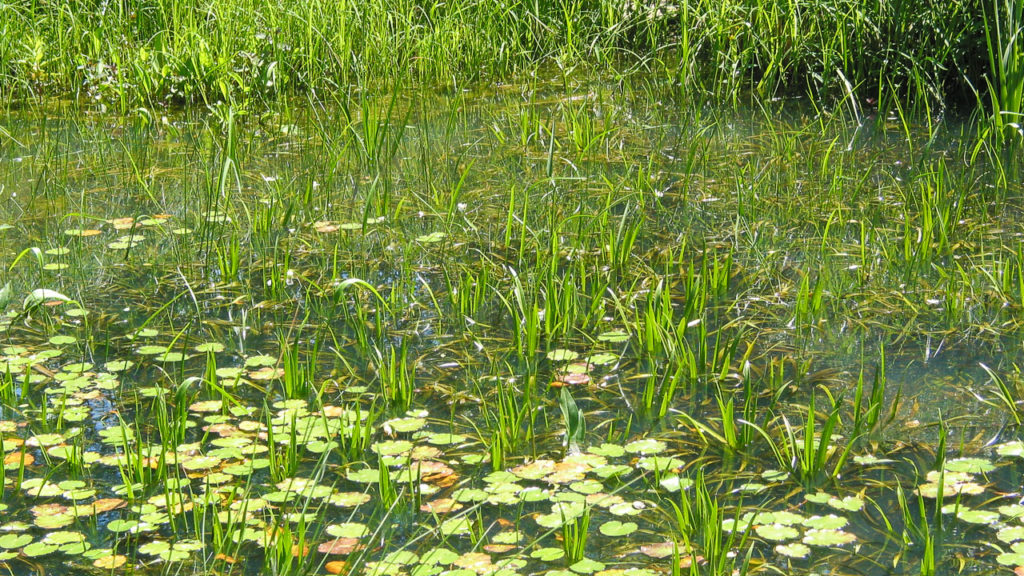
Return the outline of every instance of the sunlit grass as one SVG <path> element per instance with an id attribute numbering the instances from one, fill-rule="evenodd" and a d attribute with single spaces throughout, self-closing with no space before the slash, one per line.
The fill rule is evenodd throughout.
<path id="1" fill-rule="evenodd" d="M 725 109 L 696 111 L 653 103 L 680 103 L 673 83 L 580 84 L 558 75 L 481 99 L 403 91 L 295 108 L 286 100 L 265 117 L 227 103 L 210 114 L 171 113 L 166 123 L 103 115 L 46 121 L 29 110 L 8 116 L 12 140 L 2 143 L 0 439 L 6 481 L 1 504 L 19 528 L 0 535 L 1 562 L 62 562 L 104 568 L 116 559 L 141 571 L 267 573 L 511 572 L 629 570 L 722 575 L 762 568 L 801 575 L 843 562 L 870 573 L 878 564 L 929 573 L 962 548 L 978 570 L 1014 561 L 1015 531 L 989 546 L 1014 512 L 1011 479 L 1019 470 L 1019 365 L 1023 284 L 1017 184 L 985 159 L 967 162 L 974 142 L 957 131 L 884 120 L 871 134 L 846 111 L 765 109 L 752 119 Z M 938 440 L 944 426 L 957 427 L 957 447 Z M 943 498 L 970 505 L 941 516 Z M 952 523 L 983 524 L 975 530 L 945 530 Z"/>

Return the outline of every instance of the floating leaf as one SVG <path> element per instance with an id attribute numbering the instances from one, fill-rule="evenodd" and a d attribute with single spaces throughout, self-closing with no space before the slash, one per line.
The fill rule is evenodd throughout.
<path id="1" fill-rule="evenodd" d="M 1000 514 L 1009 518 L 1019 518 L 1024 517 L 1024 504 L 1013 504 L 1011 505 L 1004 505 L 999 507 L 998 510 Z"/>
<path id="2" fill-rule="evenodd" d="M 803 543 L 813 546 L 826 547 L 839 546 L 851 543 L 856 541 L 856 537 L 852 534 L 839 530 L 812 530 L 807 531 L 803 539 Z"/>
<path id="3" fill-rule="evenodd" d="M 848 496 L 840 499 L 832 497 L 828 498 L 827 503 L 830 507 L 840 510 L 855 512 L 861 510 L 864 505 L 864 499 L 858 496 Z"/>
<path id="4" fill-rule="evenodd" d="M 641 553 L 652 558 L 666 558 L 672 556 L 677 550 L 681 553 L 683 553 L 682 546 L 670 541 L 641 545 L 640 550 Z"/>
<path id="5" fill-rule="evenodd" d="M 591 574 L 605 569 L 605 564 L 588 558 L 584 558 L 569 567 L 571 571 L 580 574 Z"/>
<path id="6" fill-rule="evenodd" d="M 138 526 L 139 522 L 135 520 L 117 519 L 107 524 L 107 529 L 114 533 L 126 532 L 130 531 Z"/>
<path id="7" fill-rule="evenodd" d="M 615 362 L 619 359 L 618 355 L 610 353 L 598 353 L 587 357 L 588 362 L 595 365 L 600 366 L 611 364 Z"/>
<path id="8" fill-rule="evenodd" d="M 621 522 L 617 520 L 612 520 L 601 524 L 599 531 L 606 536 L 612 537 L 625 536 L 637 531 L 638 525 L 632 522 Z"/>
<path id="9" fill-rule="evenodd" d="M 167 541 L 154 540 L 138 547 L 138 551 L 143 554 L 152 555 L 159 555 L 171 549 L 171 545 Z"/>
<path id="10" fill-rule="evenodd" d="M 597 447 L 592 447 L 588 449 L 590 453 L 610 458 L 613 458 L 623 456 L 626 452 L 624 448 L 621 445 L 605 443 Z"/>
<path id="11" fill-rule="evenodd" d="M 55 545 L 45 543 L 40 541 L 29 544 L 22 549 L 22 554 L 28 557 L 38 557 L 47 555 L 52 553 L 58 551 L 59 547 Z"/>
<path id="12" fill-rule="evenodd" d="M 784 544 L 780 544 L 775 547 L 775 551 L 781 555 L 793 558 L 806 558 L 810 553 L 810 549 L 806 544 L 795 542 L 794 543 Z"/>
<path id="13" fill-rule="evenodd" d="M 29 534 L 7 534 L 0 536 L 0 548 L 5 549 L 13 549 L 20 548 L 29 544 L 33 541 L 33 537 Z"/>
<path id="14" fill-rule="evenodd" d="M 958 519 L 973 524 L 994 524 L 999 521 L 1000 516 L 997 512 L 984 510 L 970 509 L 962 507 L 957 514 Z"/>
<path id="15" fill-rule="evenodd" d="M 662 478 L 659 482 L 660 486 L 669 492 L 677 492 L 681 490 L 690 488 L 694 485 L 694 481 L 690 478 L 686 478 L 673 474 Z"/>
<path id="16" fill-rule="evenodd" d="M 420 563 L 424 565 L 432 565 L 436 564 L 451 565 L 459 556 L 459 554 L 447 548 L 435 548 L 428 551 L 421 556 Z"/>
<path id="17" fill-rule="evenodd" d="M 1014 441 L 996 446 L 996 451 L 999 455 L 1011 457 L 1024 457 L 1024 441 Z"/>
<path id="18" fill-rule="evenodd" d="M 95 559 L 93 565 L 98 568 L 105 570 L 114 570 L 124 565 L 127 561 L 127 557 L 123 555 L 118 555 L 110 554 Z"/>
<path id="19" fill-rule="evenodd" d="M 466 535 L 471 533 L 471 525 L 468 518 L 454 518 L 443 521 L 439 527 L 441 534 L 446 536 L 461 535 Z"/>
<path id="20" fill-rule="evenodd" d="M 366 535 L 370 532 L 366 524 L 351 522 L 349 523 L 334 524 L 326 527 L 325 532 L 329 535 L 338 538 L 358 538 Z"/>
<path id="21" fill-rule="evenodd" d="M 996 468 L 989 460 L 980 458 L 956 458 L 958 459 L 947 460 L 944 465 L 945 470 L 951 472 L 958 472 L 974 474 L 981 474 L 989 472 Z"/>
<path id="22" fill-rule="evenodd" d="M 755 531 L 759 536 L 768 540 L 782 541 L 797 538 L 800 534 L 799 530 L 782 524 L 763 524 L 755 527 Z"/>
<path id="23" fill-rule="evenodd" d="M 563 549 L 559 548 L 546 547 L 535 550 L 530 554 L 530 557 L 539 560 L 546 562 L 551 562 L 563 558 L 565 553 Z"/>
<path id="24" fill-rule="evenodd" d="M 1006 566 L 1024 566 L 1024 553 L 1001 553 L 996 558 L 996 562 L 1001 565 Z"/>
<path id="25" fill-rule="evenodd" d="M 358 538 L 348 537 L 340 537 L 320 544 L 317 549 L 319 553 L 331 555 L 347 555 L 360 548 L 360 542 Z"/>
<path id="26" fill-rule="evenodd" d="M 568 362 L 578 358 L 579 354 L 573 351 L 565 349 L 556 349 L 547 353 L 546 357 L 553 362 Z"/>
<path id="27" fill-rule="evenodd" d="M 659 440 L 647 438 L 633 441 L 624 446 L 625 451 L 632 454 L 655 454 L 663 452 L 667 447 L 665 443 Z"/>
<path id="28" fill-rule="evenodd" d="M 849 523 L 847 518 L 834 515 L 828 515 L 826 516 L 813 516 L 803 521 L 803 525 L 809 528 L 823 530 L 837 530 L 844 527 Z"/>

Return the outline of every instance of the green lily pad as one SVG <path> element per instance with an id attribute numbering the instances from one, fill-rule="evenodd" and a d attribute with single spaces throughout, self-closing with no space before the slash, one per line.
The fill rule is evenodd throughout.
<path id="1" fill-rule="evenodd" d="M 822 492 L 818 492 L 816 493 L 809 493 L 804 495 L 804 499 L 809 502 L 817 504 L 827 504 L 830 500 L 835 498 L 828 493 Z"/>
<path id="2" fill-rule="evenodd" d="M 504 531 L 497 534 L 490 539 L 493 544 L 508 545 L 515 545 L 524 541 L 525 535 L 521 532 L 513 530 Z"/>
<path id="3" fill-rule="evenodd" d="M 368 534 L 369 530 L 365 524 L 353 522 L 348 523 L 334 524 L 329 526 L 324 530 L 327 534 L 336 538 L 359 538 Z"/>
<path id="4" fill-rule="evenodd" d="M 23 534 L 14 533 L 10 534 L 6 534 L 0 537 L 0 548 L 5 549 L 15 549 L 23 547 L 29 544 L 33 541 L 33 537 L 29 534 Z"/>
<path id="5" fill-rule="evenodd" d="M 989 472 L 996 468 L 989 460 L 980 458 L 958 458 L 945 461 L 944 470 L 951 472 L 960 472 L 972 474 L 981 474 Z"/>
<path id="6" fill-rule="evenodd" d="M 755 527 L 755 531 L 759 536 L 768 540 L 780 541 L 789 540 L 799 537 L 800 533 L 797 529 L 781 524 L 763 524 Z"/>
<path id="7" fill-rule="evenodd" d="M 767 513 L 770 517 L 770 521 L 777 524 L 788 525 L 796 525 L 804 523 L 806 517 L 797 513 L 786 511 L 778 511 L 776 512 Z M 760 514 L 756 517 L 758 521 L 763 523 L 768 521 L 763 519 L 766 514 Z"/>
<path id="8" fill-rule="evenodd" d="M 346 478 L 352 482 L 361 483 L 376 483 L 380 481 L 380 474 L 379 470 L 370 468 L 365 468 L 358 470 L 349 470 L 346 474 Z"/>
<path id="9" fill-rule="evenodd" d="M 579 357 L 579 354 L 573 351 L 565 349 L 554 349 L 546 354 L 547 359 L 556 362 L 568 362 L 574 360 Z"/>
<path id="10" fill-rule="evenodd" d="M 1004 505 L 999 507 L 998 510 L 1000 514 L 1009 518 L 1020 518 L 1024 517 L 1024 505 L 1020 504 L 1013 504 L 1009 505 Z"/>
<path id="11" fill-rule="evenodd" d="M 163 553 L 171 549 L 171 545 L 167 541 L 154 540 L 138 547 L 138 551 L 143 554 L 158 556 Z"/>
<path id="12" fill-rule="evenodd" d="M 1000 520 L 1000 515 L 994 511 L 961 508 L 956 515 L 962 521 L 974 524 L 983 524 L 992 525 L 996 523 Z"/>
<path id="13" fill-rule="evenodd" d="M 117 519 L 107 524 L 107 529 L 116 533 L 126 532 L 130 531 L 138 526 L 139 522 L 135 520 Z"/>
<path id="14" fill-rule="evenodd" d="M 460 517 L 462 518 L 453 518 L 443 521 L 439 527 L 441 534 L 445 536 L 462 535 L 466 535 L 471 533 L 471 524 L 468 518 Z"/>
<path id="15" fill-rule="evenodd" d="M 599 529 L 601 533 L 606 536 L 613 537 L 625 536 L 633 533 L 638 530 L 638 524 L 631 522 L 621 522 L 617 520 L 611 520 L 602 524 Z"/>
<path id="16" fill-rule="evenodd" d="M 645 455 L 662 453 L 668 447 L 665 443 L 659 440 L 647 438 L 633 441 L 624 446 L 625 451 L 632 454 L 641 454 Z"/>
<path id="17" fill-rule="evenodd" d="M 685 466 L 685 462 L 678 458 L 663 456 L 649 456 L 641 458 L 637 461 L 636 466 L 641 469 L 653 472 L 664 472 L 679 469 Z"/>
<path id="18" fill-rule="evenodd" d="M 598 446 L 589 448 L 588 451 L 593 454 L 610 458 L 614 458 L 622 456 L 626 453 L 624 447 L 616 444 L 605 443 Z"/>
<path id="19" fill-rule="evenodd" d="M 79 532 L 69 531 L 56 531 L 48 533 L 44 538 L 43 541 L 49 544 L 56 544 L 58 546 L 71 543 L 80 543 L 85 541 L 85 535 Z"/>
<path id="20" fill-rule="evenodd" d="M 134 367 L 135 363 L 129 360 L 113 360 L 115 361 L 110 361 L 104 364 L 104 369 L 109 372 L 121 372 L 126 371 Z"/>
<path id="21" fill-rule="evenodd" d="M 996 537 L 1001 541 L 1007 543 L 1011 543 L 1024 540 L 1024 526 L 1008 526 L 998 530 Z"/>
<path id="22" fill-rule="evenodd" d="M 1024 553 L 1001 553 L 996 558 L 996 562 L 1001 565 L 1006 566 L 1024 566 Z"/>
<path id="23" fill-rule="evenodd" d="M 619 360 L 619 356 L 615 354 L 604 352 L 606 353 L 597 353 L 587 357 L 587 362 L 596 366 L 602 366 L 611 364 Z"/>
<path id="24" fill-rule="evenodd" d="M 217 342 L 209 342 L 201 344 L 194 347 L 194 350 L 199 353 L 219 353 L 224 351 L 226 347 L 222 344 Z"/>
<path id="25" fill-rule="evenodd" d="M 144 345 L 136 349 L 136 352 L 141 355 L 150 356 L 154 356 L 163 354 L 167 352 L 167 347 L 158 345 Z"/>
<path id="26" fill-rule="evenodd" d="M 268 355 L 256 355 L 245 359 L 244 365 L 248 368 L 269 367 L 275 366 L 278 361 L 275 357 Z"/>
<path id="27" fill-rule="evenodd" d="M 828 547 L 841 546 L 856 541 L 856 537 L 852 534 L 839 530 L 817 530 L 813 529 L 807 531 L 802 541 L 804 544 L 821 547 Z"/>
<path id="28" fill-rule="evenodd" d="M 864 505 L 864 499 L 858 496 L 849 496 L 842 498 L 837 498 L 831 497 L 827 500 L 827 504 L 831 507 L 839 510 L 855 512 L 861 510 Z"/>
<path id="29" fill-rule="evenodd" d="M 629 334 L 621 330 L 614 330 L 600 334 L 597 338 L 599 341 L 611 343 L 620 343 L 625 342 L 630 338 Z"/>
<path id="30" fill-rule="evenodd" d="M 404 418 L 398 418 L 389 420 L 384 423 L 382 427 L 386 430 L 390 430 L 397 433 L 405 433 L 414 432 L 423 428 L 426 424 L 426 418 L 421 418 L 408 417 Z"/>
<path id="31" fill-rule="evenodd" d="M 414 564 L 419 560 L 419 556 L 414 552 L 407 550 L 399 550 L 387 554 L 383 560 L 384 563 L 402 565 L 402 566 Z"/>
<path id="32" fill-rule="evenodd" d="M 530 555 L 530 557 L 544 562 L 550 562 L 558 560 L 564 557 L 565 553 L 563 549 L 550 547 L 535 549 Z"/>
<path id="33" fill-rule="evenodd" d="M 829 514 L 825 516 L 813 516 L 803 521 L 803 525 L 808 528 L 823 530 L 837 530 L 846 526 L 849 522 L 847 518 Z"/>
<path id="34" fill-rule="evenodd" d="M 1014 441 L 996 446 L 996 452 L 1000 455 L 1010 457 L 1024 457 L 1024 441 Z"/>
<path id="35" fill-rule="evenodd" d="M 584 558 L 568 567 L 570 570 L 578 574 L 590 574 L 601 571 L 605 569 L 605 564 L 588 558 Z"/>
<path id="36" fill-rule="evenodd" d="M 775 547 L 775 551 L 781 555 L 792 558 L 806 558 L 810 553 L 811 549 L 805 544 L 797 542 L 785 544 L 780 544 Z"/>
<path id="37" fill-rule="evenodd" d="M 48 544 L 40 541 L 29 544 L 22 549 L 21 553 L 28 557 L 41 557 L 58 551 L 59 546 L 51 544 Z"/>

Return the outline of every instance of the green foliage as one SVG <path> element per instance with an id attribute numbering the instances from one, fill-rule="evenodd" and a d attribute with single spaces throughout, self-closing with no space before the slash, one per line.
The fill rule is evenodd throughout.
<path id="1" fill-rule="evenodd" d="M 485 0 L 376 0 L 365 2 L 230 0 L 205 4 L 197 0 L 138 0 L 109 6 L 96 2 L 7 3 L 0 8 L 0 91 L 28 96 L 42 92 L 69 92 L 89 100 L 98 100 L 125 114 L 137 106 L 180 101 L 211 105 L 225 101 L 241 104 L 298 93 L 345 93 L 350 85 L 379 86 L 408 76 L 413 82 L 463 84 L 483 77 L 496 78 L 556 62 L 566 69 L 582 65 L 598 69 L 621 62 L 623 56 L 676 80 L 685 91 L 708 93 L 735 104 L 752 94 L 765 99 L 792 92 L 842 101 L 856 117 L 864 117 L 863 100 L 874 99 L 883 111 L 911 107 L 920 111 L 969 99 L 973 87 L 988 87 L 997 129 L 1020 122 L 1021 86 L 1020 3 L 1013 0 L 936 2 L 863 3 L 821 0 L 807 4 L 775 0 L 710 2 L 706 0 L 621 2 L 617 0 L 496 3 Z M 563 108 L 572 145 L 582 152 L 597 148 L 613 128 L 599 125 L 581 105 Z M 358 129 L 367 159 L 376 160 L 387 147 L 364 103 Z"/>
<path id="2" fill-rule="evenodd" d="M 566 430 L 566 443 L 570 452 L 577 452 L 585 445 L 586 435 L 586 426 L 583 413 L 580 411 L 572 395 L 569 391 L 567 387 L 563 387 L 560 392 L 559 399 L 559 407 L 561 411 Z"/>

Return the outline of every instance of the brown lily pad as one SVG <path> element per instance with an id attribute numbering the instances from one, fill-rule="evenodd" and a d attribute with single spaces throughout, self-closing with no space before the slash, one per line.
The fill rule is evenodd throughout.
<path id="1" fill-rule="evenodd" d="M 330 555 L 346 555 L 358 550 L 361 546 L 359 539 L 355 538 L 337 538 L 324 542 L 318 546 L 318 552 Z"/>
<path id="2" fill-rule="evenodd" d="M 421 504 L 421 511 L 430 513 L 441 514 L 445 514 L 459 510 L 463 508 L 462 504 L 451 498 L 442 498 Z"/>
<path id="3" fill-rule="evenodd" d="M 27 452 L 23 454 L 20 452 L 11 452 L 4 457 L 3 464 L 5 468 L 9 466 L 13 467 L 20 466 L 24 457 L 24 466 L 30 466 L 34 463 L 35 459 L 32 454 Z M 5 443 L 8 441 L 5 438 Z"/>
<path id="4" fill-rule="evenodd" d="M 664 542 L 643 545 L 639 548 L 641 553 L 652 558 L 666 558 L 672 556 L 674 550 L 678 545 L 670 541 Z"/>

